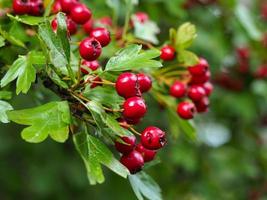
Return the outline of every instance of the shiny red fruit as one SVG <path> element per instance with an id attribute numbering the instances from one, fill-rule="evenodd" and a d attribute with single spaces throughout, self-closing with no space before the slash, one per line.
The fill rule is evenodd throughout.
<path id="1" fill-rule="evenodd" d="M 123 105 L 123 116 L 127 119 L 135 119 L 142 118 L 145 114 L 147 110 L 145 102 L 142 98 L 138 97 L 131 97 L 126 100 Z"/>
<path id="2" fill-rule="evenodd" d="M 185 96 L 186 92 L 186 85 L 183 83 L 179 81 L 175 81 L 173 85 L 170 88 L 170 92 L 169 90 L 170 95 L 177 98 L 181 98 Z"/>
<path id="3" fill-rule="evenodd" d="M 152 86 L 152 82 L 150 77 L 145 74 L 141 73 L 139 73 L 138 75 L 137 73 L 137 77 L 139 84 L 139 88 L 142 93 L 146 92 L 150 90 Z"/>
<path id="4" fill-rule="evenodd" d="M 116 85 L 115 86 L 117 93 L 121 96 L 125 98 L 127 98 L 139 95 L 139 86 L 137 77 L 135 74 L 127 72 L 120 74 L 116 81 Z"/>
<path id="5" fill-rule="evenodd" d="M 77 3 L 77 1 L 75 0 L 59 0 L 61 7 L 62 11 L 68 14 L 68 12 L 69 14 L 71 10 Z"/>
<path id="6" fill-rule="evenodd" d="M 142 168 L 144 164 L 144 160 L 141 154 L 137 151 L 133 150 L 128 154 L 122 156 L 120 160 L 121 163 L 129 170 L 131 174 L 134 174 L 142 170 Z"/>
<path id="7" fill-rule="evenodd" d="M 93 30 L 94 22 L 92 18 L 89 20 L 84 24 L 83 25 L 83 29 L 87 34 L 91 34 L 89 33 Z"/>
<path id="8" fill-rule="evenodd" d="M 68 33 L 71 35 L 74 35 L 77 31 L 77 26 L 75 22 L 68 17 L 67 17 L 66 21 Z M 52 20 L 51 25 L 54 32 L 58 31 L 57 30 L 57 25 L 58 27 L 57 20 L 56 18 Z"/>
<path id="9" fill-rule="evenodd" d="M 13 10 L 15 14 L 20 15 L 26 14 L 29 13 L 30 7 L 29 3 L 27 1 L 19 0 L 13 0 Z"/>
<path id="10" fill-rule="evenodd" d="M 150 150 L 156 150 L 162 148 L 166 143 L 166 141 L 165 132 L 164 132 L 160 129 L 156 127 L 152 126 L 148 127 L 142 132 L 141 137 L 141 144 L 146 148 Z"/>
<path id="11" fill-rule="evenodd" d="M 189 71 L 191 75 L 195 76 L 199 76 L 203 75 L 208 71 L 209 67 L 209 65 L 207 61 L 203 58 L 199 58 L 199 63 L 193 66 L 189 67 L 188 68 Z"/>
<path id="12" fill-rule="evenodd" d="M 53 3 L 52 12 L 54 14 L 56 14 L 62 10 L 61 5 L 59 0 L 55 1 L 54 5 Z"/>
<path id="13" fill-rule="evenodd" d="M 198 101 L 202 99 L 206 94 L 205 90 L 202 86 L 196 85 L 194 85 L 190 87 L 188 91 L 188 97 L 194 101 Z"/>
<path id="14" fill-rule="evenodd" d="M 86 38 L 80 43 L 79 47 L 79 51 L 82 58 L 88 61 L 92 61 L 97 59 L 100 55 L 102 51 L 102 48 L 99 42 L 94 38 L 88 38 L 90 37 Z"/>
<path id="15" fill-rule="evenodd" d="M 101 27 L 97 28 L 95 28 L 91 31 L 90 36 L 91 37 L 93 37 L 100 42 L 101 46 L 103 47 L 107 46 L 110 42 L 111 40 L 110 36 L 110 32 L 105 28 Z"/>
<path id="16" fill-rule="evenodd" d="M 135 146 L 136 139 L 135 136 L 126 136 L 119 138 L 125 143 L 123 143 L 120 141 L 119 140 L 115 142 L 115 147 L 117 151 L 123 154 L 127 154 L 134 150 Z"/>
<path id="17" fill-rule="evenodd" d="M 195 75 L 191 77 L 190 84 L 202 84 L 210 80 L 210 75 L 211 77 L 210 71 L 208 71 L 203 75 L 199 75 L 195 76 Z"/>
<path id="18" fill-rule="evenodd" d="M 196 107 L 197 112 L 201 113 L 206 112 L 208 111 L 209 103 L 209 98 L 207 97 L 203 97 L 200 101 L 194 102 L 194 103 Z"/>
<path id="19" fill-rule="evenodd" d="M 205 91 L 207 96 L 211 96 L 210 95 L 213 91 L 213 84 L 211 82 L 207 82 L 203 84 L 203 87 Z"/>
<path id="20" fill-rule="evenodd" d="M 165 46 L 161 48 L 161 53 L 160 58 L 165 61 L 169 61 L 174 59 L 175 57 L 175 49 L 172 47 L 168 45 Z"/>
<path id="21" fill-rule="evenodd" d="M 185 102 L 187 101 L 179 103 L 177 109 L 177 113 L 181 118 L 186 119 L 191 119 L 193 118 L 196 111 L 195 105 L 193 103 L 189 102 Z"/>
<path id="22" fill-rule="evenodd" d="M 86 5 L 78 3 L 71 9 L 70 14 L 70 16 L 74 22 L 78 23 L 79 24 L 84 24 L 91 18 L 92 14 L 90 9 L 86 7 Z"/>
<path id="23" fill-rule="evenodd" d="M 138 144 L 135 149 L 137 151 L 143 156 L 144 160 L 144 162 L 148 162 L 154 160 L 155 156 L 157 152 L 154 150 L 150 150 L 145 148 L 142 144 Z"/>
<path id="24" fill-rule="evenodd" d="M 31 0 L 29 1 L 29 5 L 30 7 L 28 15 L 29 14 L 35 16 L 39 16 L 43 14 L 44 10 L 44 8 L 43 1 L 41 0 Z"/>
<path id="25" fill-rule="evenodd" d="M 99 67 L 100 66 L 98 61 L 97 60 L 93 61 L 89 61 L 83 60 L 82 63 L 83 67 L 81 67 L 81 69 L 82 73 L 87 74 L 88 74 L 90 70 L 94 71 L 98 69 Z"/>

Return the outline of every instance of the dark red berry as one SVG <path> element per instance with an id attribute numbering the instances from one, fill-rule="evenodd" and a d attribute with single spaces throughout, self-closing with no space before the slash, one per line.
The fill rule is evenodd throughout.
<path id="1" fill-rule="evenodd" d="M 205 90 L 202 86 L 196 85 L 194 85 L 190 87 L 188 91 L 188 97 L 194 101 L 198 101 L 202 99 L 206 94 Z"/>
<path id="2" fill-rule="evenodd" d="M 201 113 L 206 112 L 208 111 L 209 103 L 209 98 L 207 97 L 203 97 L 200 101 L 194 102 L 194 103 L 196 107 L 197 112 Z"/>
<path id="3" fill-rule="evenodd" d="M 115 142 L 115 146 L 116 150 L 123 154 L 127 154 L 131 152 L 135 148 L 135 144 L 136 140 L 135 136 L 125 136 L 120 138 L 124 143 L 123 143 L 120 141 L 119 140 Z"/>
<path id="4" fill-rule="evenodd" d="M 177 109 L 177 113 L 181 118 L 186 119 L 191 119 L 193 118 L 196 111 L 195 105 L 193 103 L 189 102 L 185 102 L 187 101 L 179 103 Z"/>
<path id="5" fill-rule="evenodd" d="M 89 33 L 93 30 L 94 22 L 92 18 L 89 20 L 84 24 L 83 25 L 83 29 L 87 34 L 91 34 Z"/>
<path id="6" fill-rule="evenodd" d="M 145 102 L 142 98 L 138 97 L 131 97 L 126 100 L 123 105 L 123 116 L 127 119 L 135 119 L 142 118 L 145 114 L 147 110 Z"/>
<path id="7" fill-rule="evenodd" d="M 71 10 L 70 15 L 73 21 L 79 24 L 85 24 L 89 19 L 90 21 L 90 19 L 92 15 L 91 10 L 86 7 L 86 5 L 82 4 L 78 3 L 80 4 L 76 4 Z"/>
<path id="8" fill-rule="evenodd" d="M 191 77 L 190 84 L 202 84 L 210 80 L 210 71 L 207 71 L 204 75 L 200 75 L 194 76 Z"/>
<path id="9" fill-rule="evenodd" d="M 89 61 L 83 60 L 82 63 L 83 67 L 81 67 L 81 69 L 82 73 L 87 74 L 88 74 L 90 70 L 94 71 L 98 69 L 99 67 L 100 66 L 98 61 L 97 60 L 93 61 Z"/>
<path id="10" fill-rule="evenodd" d="M 267 77 L 267 65 L 263 65 L 259 67 L 258 67 L 254 74 L 254 76 L 258 79 L 262 79 Z"/>
<path id="11" fill-rule="evenodd" d="M 77 1 L 75 0 L 59 0 L 61 7 L 62 11 L 66 13 L 70 13 L 71 9 L 77 4 Z"/>
<path id="12" fill-rule="evenodd" d="M 130 172 L 130 173 L 134 174 L 142 170 L 142 168 L 144 164 L 144 160 L 141 154 L 137 151 L 133 150 L 128 154 L 122 156 L 120 160 L 120 161 Z"/>
<path id="13" fill-rule="evenodd" d="M 211 82 L 207 82 L 203 84 L 203 87 L 205 91 L 207 96 L 211 96 L 210 95 L 213 91 L 213 86 Z"/>
<path id="14" fill-rule="evenodd" d="M 208 71 L 209 65 L 207 61 L 203 58 L 199 58 L 199 63 L 193 66 L 189 67 L 188 68 L 188 69 L 191 75 L 195 76 L 199 76 L 203 75 Z"/>
<path id="15" fill-rule="evenodd" d="M 161 53 L 160 58 L 165 61 L 169 61 L 174 59 L 175 57 L 175 49 L 172 47 L 168 45 L 165 46 L 161 48 Z"/>
<path id="16" fill-rule="evenodd" d="M 28 2 L 27 1 L 19 0 L 13 0 L 13 9 L 14 13 L 20 15 L 29 13 L 30 7 Z"/>
<path id="17" fill-rule="evenodd" d="M 80 54 L 82 58 L 88 61 L 92 61 L 97 59 L 100 55 L 102 51 L 102 48 L 99 42 L 94 38 L 88 38 L 90 37 L 86 38 L 80 43 L 79 50 Z"/>
<path id="18" fill-rule="evenodd" d="M 240 47 L 236 49 L 236 51 L 238 58 L 242 60 L 246 60 L 249 59 L 250 53 L 250 52 L 249 48 L 245 47 Z"/>
<path id="19" fill-rule="evenodd" d="M 62 8 L 61 7 L 60 1 L 58 0 L 56 1 L 55 1 L 54 5 L 53 3 L 52 12 L 54 14 L 56 14 L 61 11 Z"/>
<path id="20" fill-rule="evenodd" d="M 123 97 L 126 98 L 127 98 L 139 95 L 139 88 L 138 79 L 136 75 L 132 73 L 126 72 L 121 74 L 120 74 L 118 78 L 117 79 L 115 87 L 118 94 Z"/>
<path id="21" fill-rule="evenodd" d="M 144 23 L 149 20 L 149 15 L 148 17 L 147 13 L 143 12 L 136 12 L 134 15 L 136 18 L 140 23 Z"/>
<path id="22" fill-rule="evenodd" d="M 152 126 L 148 127 L 142 132 L 141 137 L 141 144 L 146 148 L 150 150 L 156 150 L 162 148 L 166 143 L 166 141 L 165 132 L 164 132 L 160 129 L 156 127 Z"/>
<path id="23" fill-rule="evenodd" d="M 97 77 L 93 79 L 92 82 L 91 86 L 89 87 L 92 89 L 98 86 L 101 86 L 102 85 L 101 81 L 102 83 L 102 79 L 99 77 Z"/>
<path id="24" fill-rule="evenodd" d="M 135 118 L 127 119 L 128 118 L 125 119 L 128 124 L 135 125 L 139 123 L 141 119 L 139 118 Z"/>
<path id="25" fill-rule="evenodd" d="M 186 92 L 186 88 L 185 84 L 179 81 L 175 81 L 173 85 L 170 88 L 170 95 L 177 98 L 181 98 L 185 96 Z"/>
<path id="26" fill-rule="evenodd" d="M 66 19 L 67 29 L 69 34 L 72 35 L 76 33 L 77 31 L 77 26 L 75 22 L 68 17 Z M 57 30 L 57 24 L 58 26 L 57 22 L 57 19 L 56 18 L 52 20 L 51 25 L 54 32 L 58 31 Z"/>
<path id="27" fill-rule="evenodd" d="M 105 28 L 99 27 L 100 28 L 95 28 L 91 31 L 90 36 L 91 37 L 93 37 L 99 41 L 102 47 L 103 47 L 107 46 L 110 42 L 111 40 L 110 36 L 110 32 Z"/>
<path id="28" fill-rule="evenodd" d="M 137 78 L 139 83 L 139 88 L 142 93 L 149 91 L 152 86 L 152 82 L 150 77 L 142 73 L 138 73 L 140 74 L 137 74 Z"/>
<path id="29" fill-rule="evenodd" d="M 44 8 L 43 1 L 41 0 L 31 0 L 29 1 L 29 5 L 30 7 L 29 12 L 28 14 L 36 16 L 38 16 L 42 15 L 43 11 L 44 13 Z"/>
<path id="30" fill-rule="evenodd" d="M 135 149 L 137 151 L 143 156 L 144 160 L 144 162 L 148 162 L 153 160 L 154 159 L 157 152 L 154 150 L 150 150 L 145 148 L 142 144 L 138 144 Z"/>

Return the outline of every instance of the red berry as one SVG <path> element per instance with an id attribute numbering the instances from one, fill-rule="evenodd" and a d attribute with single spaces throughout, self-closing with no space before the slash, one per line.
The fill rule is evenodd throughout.
<path id="1" fill-rule="evenodd" d="M 144 23 L 149 20 L 149 15 L 148 17 L 147 13 L 143 12 L 136 12 L 134 16 L 135 16 L 137 20 L 141 23 Z"/>
<path id="2" fill-rule="evenodd" d="M 139 88 L 142 93 L 149 91 L 152 86 L 152 82 L 149 76 L 146 75 L 142 73 L 138 73 L 140 74 L 137 74 L 137 78 L 139 83 Z"/>
<path id="3" fill-rule="evenodd" d="M 126 98 L 127 98 L 139 95 L 139 86 L 137 77 L 135 74 L 127 72 L 120 74 L 118 78 L 117 79 L 115 87 L 118 94 L 123 97 Z"/>
<path id="4" fill-rule="evenodd" d="M 13 0 L 13 9 L 14 13 L 19 15 L 26 14 L 29 12 L 30 8 L 29 3 L 27 1 L 19 0 Z"/>
<path id="5" fill-rule="evenodd" d="M 213 91 L 213 86 L 211 82 L 207 82 L 203 84 L 203 87 L 205 91 L 207 96 L 211 96 L 210 95 Z"/>
<path id="6" fill-rule="evenodd" d="M 190 87 L 188 91 L 188 97 L 194 101 L 198 101 L 202 99 L 206 94 L 205 90 L 202 86 L 196 85 L 194 85 Z"/>
<path id="7" fill-rule="evenodd" d="M 29 12 L 28 14 L 36 16 L 42 15 L 42 14 L 44 11 L 43 1 L 41 0 L 31 0 L 29 1 L 29 5 L 30 7 Z"/>
<path id="8" fill-rule="evenodd" d="M 77 31 L 77 26 L 75 22 L 68 17 L 66 19 L 67 29 L 69 34 L 72 35 L 76 33 Z M 56 18 L 52 20 L 51 25 L 54 32 L 58 31 L 57 30 L 57 24 L 58 26 L 57 22 L 57 19 Z"/>
<path id="9" fill-rule="evenodd" d="M 254 76 L 258 79 L 262 79 L 267 77 L 267 65 L 263 65 L 258 68 L 257 69 L 254 74 Z"/>
<path id="10" fill-rule="evenodd" d="M 103 47 L 107 46 L 110 42 L 111 40 L 110 36 L 110 32 L 105 28 L 99 27 L 100 28 L 95 28 L 91 31 L 90 36 L 91 37 L 93 37 L 100 42 L 101 46 Z"/>
<path id="11" fill-rule="evenodd" d="M 58 0 L 56 1 L 55 1 L 54 5 L 53 3 L 52 12 L 54 14 L 56 14 L 61 11 L 62 8 L 61 7 L 60 1 Z"/>
<path id="12" fill-rule="evenodd" d="M 135 149 L 137 151 L 143 156 L 144 160 L 144 162 L 148 162 L 153 160 L 157 152 L 154 150 L 150 150 L 145 148 L 142 144 L 138 144 Z"/>
<path id="13" fill-rule="evenodd" d="M 90 87 L 92 89 L 98 86 L 101 86 L 102 84 L 98 82 L 102 82 L 102 79 L 99 77 L 97 77 L 92 80 L 93 82 Z"/>
<path id="14" fill-rule="evenodd" d="M 86 22 L 83 26 L 84 31 L 88 34 L 91 34 L 89 33 L 93 30 L 94 22 L 92 18 Z"/>
<path id="15" fill-rule="evenodd" d="M 98 20 L 99 23 L 105 26 L 107 26 L 111 27 L 113 23 L 112 24 L 112 20 L 111 17 L 107 16 L 105 16 L 99 19 Z"/>
<path id="16" fill-rule="evenodd" d="M 136 139 L 135 136 L 125 136 L 120 138 L 124 143 L 119 142 L 121 141 L 117 141 L 116 140 L 115 145 L 116 150 L 123 154 L 127 154 L 134 150 L 135 146 Z"/>
<path id="17" fill-rule="evenodd" d="M 177 109 L 177 113 L 181 118 L 186 119 L 192 119 L 196 111 L 195 105 L 193 103 L 189 102 L 185 102 L 187 101 L 179 103 Z"/>
<path id="18" fill-rule="evenodd" d="M 203 58 L 199 58 L 199 63 L 193 66 L 189 67 L 188 68 L 188 69 L 191 75 L 196 76 L 203 75 L 208 71 L 209 65 L 207 61 Z"/>
<path id="19" fill-rule="evenodd" d="M 91 10 L 86 7 L 86 5 L 82 4 L 76 4 L 71 10 L 71 11 L 70 15 L 73 21 L 79 24 L 85 24 L 89 19 L 90 21 L 90 19 L 92 15 Z"/>
<path id="20" fill-rule="evenodd" d="M 59 0 L 60 2 L 61 8 L 63 12 L 68 13 L 70 12 L 74 5 L 75 6 L 77 2 L 76 0 Z"/>
<path id="21" fill-rule="evenodd" d="M 156 127 L 152 126 L 148 127 L 142 132 L 141 137 L 141 144 L 146 148 L 150 150 L 156 150 L 162 148 L 166 143 L 166 141 L 165 132 L 164 132 L 160 129 Z"/>
<path id="22" fill-rule="evenodd" d="M 126 100 L 123 105 L 123 116 L 127 119 L 135 119 L 142 118 L 145 114 L 147 110 L 146 105 L 143 99 L 139 97 L 131 97 Z"/>
<path id="23" fill-rule="evenodd" d="M 192 76 L 190 82 L 190 84 L 202 84 L 208 81 L 209 81 L 210 77 L 211 76 L 210 71 L 207 71 L 204 75 L 196 76 Z"/>
<path id="24" fill-rule="evenodd" d="M 197 112 L 201 113 L 209 111 L 208 110 L 209 105 L 209 101 L 208 97 L 203 97 L 200 101 L 194 102 L 197 110 Z"/>
<path id="25" fill-rule="evenodd" d="M 125 119 L 128 124 L 135 125 L 139 123 L 140 122 L 140 118 L 135 118 L 127 119 L 128 118 Z"/>
<path id="26" fill-rule="evenodd" d="M 165 61 L 173 60 L 175 57 L 175 49 L 172 47 L 168 45 L 165 46 L 161 48 L 161 53 L 160 58 Z"/>
<path id="27" fill-rule="evenodd" d="M 242 60 L 246 60 L 249 59 L 250 53 L 250 52 L 249 48 L 245 47 L 240 47 L 236 49 L 236 51 L 238 58 Z"/>
<path id="28" fill-rule="evenodd" d="M 128 154 L 122 156 L 120 160 L 121 163 L 126 167 L 127 167 L 130 172 L 130 173 L 134 174 L 142 170 L 142 168 L 144 164 L 144 160 L 141 154 L 137 151 L 133 150 Z"/>
<path id="29" fill-rule="evenodd" d="M 181 98 L 185 96 L 186 92 L 186 88 L 185 84 L 179 81 L 175 81 L 173 85 L 170 88 L 170 95 L 177 98 Z"/>
<path id="30" fill-rule="evenodd" d="M 102 48 L 99 42 L 94 38 L 88 38 L 90 37 L 86 38 L 80 43 L 79 50 L 80 54 L 82 58 L 88 61 L 92 61 L 97 59 L 100 55 L 102 51 Z"/>
<path id="31" fill-rule="evenodd" d="M 99 67 L 100 66 L 98 61 L 97 60 L 93 61 L 88 61 L 84 60 L 83 59 L 82 64 L 82 65 L 86 67 L 82 67 L 81 68 L 82 73 L 86 74 L 90 73 L 88 71 L 92 70 L 93 71 L 97 70 Z"/>

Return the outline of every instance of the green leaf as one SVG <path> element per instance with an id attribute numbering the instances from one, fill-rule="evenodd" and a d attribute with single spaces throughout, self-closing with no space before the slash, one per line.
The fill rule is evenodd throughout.
<path id="1" fill-rule="evenodd" d="M 185 50 L 180 50 L 177 55 L 177 57 L 179 61 L 179 63 L 180 63 L 185 66 L 192 66 L 198 63 L 199 61 L 198 57 L 192 52 Z"/>
<path id="2" fill-rule="evenodd" d="M 175 45 L 176 43 L 176 39 L 177 31 L 173 28 L 172 27 L 169 31 L 169 36 L 171 44 Z"/>
<path id="3" fill-rule="evenodd" d="M 103 183 L 104 182 L 104 178 L 101 166 L 101 164 L 103 164 L 114 172 L 123 177 L 126 178 L 128 174 L 128 170 L 116 159 L 115 158 L 111 152 L 101 141 L 94 137 L 88 134 L 84 133 L 78 133 L 73 136 L 74 143 L 77 150 L 80 154 L 85 164 L 87 171 L 88 178 L 91 184 Z"/>
<path id="4" fill-rule="evenodd" d="M 29 125 L 29 127 L 23 129 L 22 133 L 21 131 L 22 138 L 28 142 L 34 143 L 38 143 L 43 141 L 49 136 L 54 140 L 58 142 L 64 142 L 67 140 L 69 131 L 70 117 L 69 105 L 66 100 L 61 102 L 51 102 L 41 106 L 29 109 L 11 111 L 7 113 L 10 120 L 19 124 L 25 125 Z"/>
<path id="5" fill-rule="evenodd" d="M 144 197 L 149 200 L 162 200 L 161 190 L 157 183 L 153 180 L 150 176 L 143 172 L 141 172 L 135 175 L 130 175 L 129 178 L 130 183 L 135 194 L 138 200 L 144 200 Z"/>
<path id="6" fill-rule="evenodd" d="M 178 28 L 176 38 L 176 48 L 181 49 L 187 48 L 187 47 L 191 46 L 191 45 L 193 41 L 196 37 L 197 36 L 196 31 L 196 29 L 194 25 L 188 22 L 183 24 Z"/>
<path id="7" fill-rule="evenodd" d="M 0 47 L 3 47 L 5 44 L 5 40 L 1 35 L 0 37 Z"/>
<path id="8" fill-rule="evenodd" d="M 49 16 L 50 13 L 53 5 L 55 1 L 56 0 L 49 0 L 49 2 L 46 7 L 45 10 L 44 16 L 46 17 Z"/>
<path id="9" fill-rule="evenodd" d="M 43 22 L 44 22 L 44 18 L 42 17 L 30 16 L 28 15 L 14 16 L 10 14 L 7 14 L 7 15 L 9 18 L 25 24 L 32 26 L 37 25 Z"/>
<path id="10" fill-rule="evenodd" d="M 3 123 L 7 123 L 9 122 L 8 117 L 6 113 L 8 111 L 13 110 L 13 107 L 7 102 L 0 100 L 0 121 Z"/>
<path id="11" fill-rule="evenodd" d="M 1 28 L 1 25 L 0 27 L 0 34 L 1 36 L 12 44 L 20 47 L 26 48 L 25 44 L 21 41 L 17 39 L 11 35 Z"/>
<path id="12" fill-rule="evenodd" d="M 12 98 L 12 92 L 8 91 L 0 91 L 0 99 L 3 99 L 7 100 Z"/>
<path id="13" fill-rule="evenodd" d="M 158 68 L 162 66 L 162 65 L 159 61 L 153 60 L 152 59 L 157 57 L 160 55 L 160 51 L 156 50 L 156 49 L 144 51 L 145 52 L 140 53 L 142 47 L 143 46 L 139 45 L 132 44 L 118 51 L 115 56 L 112 57 L 108 62 L 105 69 L 107 71 L 118 71 L 135 70 L 143 68 L 153 68 L 151 67 Z"/>

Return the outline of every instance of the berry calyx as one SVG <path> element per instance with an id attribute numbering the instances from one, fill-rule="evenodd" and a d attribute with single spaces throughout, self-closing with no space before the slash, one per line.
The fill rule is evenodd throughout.
<path id="1" fill-rule="evenodd" d="M 117 141 L 116 140 L 115 145 L 116 150 L 123 154 L 127 154 L 131 152 L 135 148 L 135 144 L 136 140 L 135 136 L 125 136 L 120 138 L 124 143 L 119 142 L 121 141 Z"/>
<path id="2" fill-rule="evenodd" d="M 152 82 L 150 77 L 142 73 L 140 73 L 136 75 L 139 83 L 139 88 L 142 93 L 149 91 L 152 86 Z"/>
<path id="3" fill-rule="evenodd" d="M 92 19 L 92 18 L 89 20 L 84 24 L 83 25 L 83 29 L 87 34 L 91 34 L 89 33 L 93 30 L 94 22 Z"/>
<path id="4" fill-rule="evenodd" d="M 90 70 L 94 71 L 98 69 L 99 67 L 100 66 L 98 61 L 97 60 L 93 61 L 89 61 L 84 60 L 82 61 L 81 72 L 83 72 L 81 73 L 88 74 Z"/>
<path id="5" fill-rule="evenodd" d="M 164 132 L 160 129 L 156 127 L 152 126 L 148 127 L 142 132 L 141 137 L 141 144 L 146 148 L 150 150 L 156 150 L 162 148 L 166 143 L 166 141 L 165 132 Z"/>
<path id="6" fill-rule="evenodd" d="M 172 46 L 168 45 L 165 46 L 161 48 L 161 53 L 160 58 L 165 61 L 169 61 L 174 59 L 175 57 L 175 50 Z"/>
<path id="7" fill-rule="evenodd" d="M 138 79 L 136 75 L 132 73 L 126 72 L 121 74 L 120 74 L 116 81 L 115 87 L 118 94 L 123 97 L 125 98 L 134 97 L 132 96 L 137 96 L 140 92 L 139 93 L 139 88 Z"/>
<path id="8" fill-rule="evenodd" d="M 107 46 L 110 42 L 111 40 L 110 36 L 110 32 L 105 28 L 99 27 L 100 28 L 95 28 L 91 31 L 90 36 L 91 37 L 93 37 L 100 42 L 101 46 L 103 47 Z"/>
<path id="9" fill-rule="evenodd" d="M 190 87 L 188 91 L 188 97 L 194 101 L 198 101 L 202 99 L 206 94 L 205 90 L 202 86 L 196 85 L 194 85 Z"/>
<path id="10" fill-rule="evenodd" d="M 123 105 L 123 116 L 127 119 L 137 119 L 142 118 L 145 114 L 147 110 L 145 102 L 142 98 L 138 97 L 131 97 L 126 100 Z"/>
<path id="11" fill-rule="evenodd" d="M 204 75 L 208 70 L 209 66 L 208 62 L 203 58 L 199 58 L 199 60 L 198 64 L 194 65 L 195 66 L 188 67 L 188 69 L 191 75 L 196 76 L 200 75 Z"/>
<path id="12" fill-rule="evenodd" d="M 137 151 L 133 150 L 128 154 L 122 156 L 120 160 L 121 163 L 126 167 L 127 167 L 131 174 L 134 174 L 140 171 L 141 171 L 142 168 L 144 164 L 144 160 L 141 154 Z"/>
<path id="13" fill-rule="evenodd" d="M 79 4 L 81 3 L 77 4 L 71 9 L 70 14 L 71 17 L 73 21 L 79 24 L 85 24 L 89 19 L 90 21 L 90 19 L 92 15 L 91 10 L 87 8 L 84 4 Z"/>
<path id="14" fill-rule="evenodd" d="M 138 144 L 135 149 L 137 151 L 143 156 L 144 160 L 144 162 L 148 162 L 153 160 L 154 159 L 157 152 L 154 150 L 150 150 L 145 148 L 142 144 Z"/>
<path id="15" fill-rule="evenodd" d="M 59 0 L 61 7 L 62 11 L 66 13 L 69 13 L 73 7 L 74 6 L 76 5 L 77 1 L 78 0 Z"/>
<path id="16" fill-rule="evenodd" d="M 99 42 L 94 38 L 88 38 L 90 37 L 86 38 L 80 43 L 79 47 L 79 51 L 82 58 L 88 61 L 92 61 L 97 59 L 100 55 L 102 51 L 102 48 Z"/>
<path id="17" fill-rule="evenodd" d="M 189 102 L 185 102 L 187 101 L 179 103 L 177 109 L 177 113 L 181 118 L 186 119 L 191 119 L 193 118 L 196 111 L 195 105 L 193 103 Z"/>
<path id="18" fill-rule="evenodd" d="M 170 87 L 170 91 L 169 91 L 171 96 L 178 98 L 181 98 L 185 96 L 186 92 L 186 88 L 185 84 L 179 81 L 175 81 L 173 85 Z"/>

